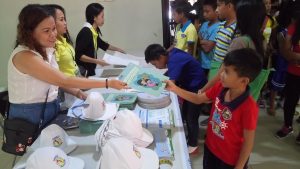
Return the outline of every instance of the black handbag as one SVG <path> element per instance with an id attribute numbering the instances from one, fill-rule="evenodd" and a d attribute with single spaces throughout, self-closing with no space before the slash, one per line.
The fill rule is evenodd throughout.
<path id="1" fill-rule="evenodd" d="M 48 90 L 46 98 L 42 108 L 42 111 L 40 116 L 40 120 L 39 124 L 34 124 L 24 119 L 18 118 L 8 119 L 8 114 L 9 110 L 7 111 L 6 118 L 4 121 L 4 125 L 3 140 L 2 150 L 8 153 L 21 156 L 26 152 L 26 148 L 32 144 L 41 132 L 41 127 L 44 119 L 44 115 L 47 101 L 49 92 L 49 90 Z"/>

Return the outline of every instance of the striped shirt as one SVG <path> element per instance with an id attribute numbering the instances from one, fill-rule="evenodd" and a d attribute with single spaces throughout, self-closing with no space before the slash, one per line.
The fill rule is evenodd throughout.
<path id="1" fill-rule="evenodd" d="M 223 62 L 224 58 L 228 51 L 229 45 L 230 47 L 231 42 L 234 37 L 236 26 L 236 22 L 233 23 L 227 26 L 225 26 L 226 22 L 225 20 L 224 22 L 220 23 L 218 33 L 217 31 L 216 39 L 216 43 L 214 56 L 214 60 L 219 62 Z"/>

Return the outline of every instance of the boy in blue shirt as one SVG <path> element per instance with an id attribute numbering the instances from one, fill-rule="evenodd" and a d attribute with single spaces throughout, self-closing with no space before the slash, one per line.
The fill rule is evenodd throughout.
<path id="1" fill-rule="evenodd" d="M 192 55 L 181 50 L 176 48 L 174 48 L 168 53 L 161 45 L 157 44 L 152 44 L 147 47 L 145 51 L 145 59 L 147 63 L 150 63 L 159 69 L 169 68 L 166 74 L 171 80 L 184 89 L 191 92 L 196 93 L 199 89 L 203 87 L 207 81 L 203 71 L 200 64 Z M 199 110 L 199 106 L 188 101 L 184 100 L 182 107 L 182 112 L 185 118 L 187 123 L 188 133 L 188 139 L 189 153 L 196 153 L 198 149 L 198 142 L 197 144 L 199 126 L 198 123 L 198 119 L 200 114 Z"/>
<path id="2" fill-rule="evenodd" d="M 199 38 L 199 44 L 198 42 L 200 48 L 199 53 L 200 57 L 198 58 L 200 59 L 202 68 L 207 76 L 211 67 L 211 62 L 214 56 L 216 41 L 216 36 L 219 29 L 219 23 L 218 16 L 216 11 L 217 7 L 217 0 L 205 0 L 203 3 L 203 15 L 204 17 L 207 21 L 203 23 L 201 27 L 198 34 Z M 211 104 L 206 104 L 207 108 L 203 110 L 203 113 L 208 112 L 205 110 L 210 110 L 211 108 Z M 200 125 L 205 126 L 207 125 L 208 119 L 201 121 Z"/>
<path id="3" fill-rule="evenodd" d="M 219 25 L 218 16 L 216 12 L 217 5 L 217 1 L 215 0 L 205 0 L 203 3 L 203 15 L 204 17 L 207 21 L 203 23 L 201 27 L 200 28 L 198 35 L 199 35 L 199 45 L 201 52 L 199 53 L 200 57 L 199 58 L 201 62 L 201 65 L 206 75 L 208 75 L 208 74 L 210 67 L 211 61 L 214 55 L 214 48 L 216 44 L 216 42 L 215 37 L 216 37 Z"/>

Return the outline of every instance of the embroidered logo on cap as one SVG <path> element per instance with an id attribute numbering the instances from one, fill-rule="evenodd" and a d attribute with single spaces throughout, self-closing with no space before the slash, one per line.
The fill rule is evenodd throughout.
<path id="1" fill-rule="evenodd" d="M 57 156 L 59 155 L 56 155 L 53 160 L 56 164 L 57 165 L 60 167 L 64 167 L 65 165 L 65 159 L 62 159 L 64 158 Z"/>
<path id="2" fill-rule="evenodd" d="M 63 140 L 59 137 L 61 136 L 57 136 L 52 139 L 53 141 L 53 145 L 54 147 L 58 147 L 62 145 L 63 144 Z"/>
<path id="3" fill-rule="evenodd" d="M 138 158 L 141 158 L 141 154 L 133 144 L 133 150 Z"/>

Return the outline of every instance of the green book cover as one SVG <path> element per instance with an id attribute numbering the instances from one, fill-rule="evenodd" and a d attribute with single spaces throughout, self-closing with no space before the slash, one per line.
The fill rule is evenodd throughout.
<path id="1" fill-rule="evenodd" d="M 119 76 L 119 80 L 126 82 L 130 87 L 139 91 L 142 92 L 150 94 L 150 95 L 159 96 L 164 89 L 166 84 L 162 81 L 169 79 L 168 77 L 163 75 L 151 68 L 143 68 L 133 64 L 129 64 L 123 71 Z"/>
<path id="2" fill-rule="evenodd" d="M 133 110 L 135 106 L 135 103 L 137 99 L 137 94 L 133 93 L 105 93 L 107 94 L 103 94 L 105 101 L 119 104 L 119 110 L 123 108 L 130 109 L 128 110 Z"/>
<path id="3" fill-rule="evenodd" d="M 103 96 L 105 100 L 105 101 L 115 103 L 122 105 L 132 104 L 136 101 L 137 97 L 138 96 L 134 93 L 105 93 L 107 94 L 103 94 Z"/>

